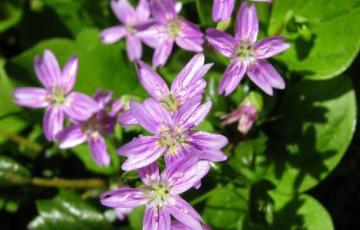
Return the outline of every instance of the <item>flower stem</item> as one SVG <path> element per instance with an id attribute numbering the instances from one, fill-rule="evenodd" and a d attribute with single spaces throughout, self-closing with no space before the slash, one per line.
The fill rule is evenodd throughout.
<path id="1" fill-rule="evenodd" d="M 83 189 L 88 189 L 101 187 L 107 184 L 106 183 L 103 179 L 67 179 L 59 178 L 55 177 L 55 178 L 48 179 L 44 178 L 33 178 L 31 182 L 33 185 L 43 187 L 55 187 L 64 188 Z"/>
<path id="2" fill-rule="evenodd" d="M 191 205 L 195 205 L 202 202 L 207 199 L 216 191 L 217 187 L 215 187 L 215 188 L 198 197 L 194 199 L 190 202 Z"/>
<path id="3" fill-rule="evenodd" d="M 11 140 L 12 141 L 21 145 L 23 145 L 36 152 L 38 152 L 42 151 L 43 147 L 43 146 L 35 142 L 29 140 L 21 136 L 14 133 L 8 132 L 10 131 L 0 130 L 0 136 L 2 136 Z"/>

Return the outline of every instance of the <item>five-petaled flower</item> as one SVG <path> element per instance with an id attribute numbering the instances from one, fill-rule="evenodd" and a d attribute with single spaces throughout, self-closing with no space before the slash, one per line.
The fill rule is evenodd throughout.
<path id="1" fill-rule="evenodd" d="M 114 26 L 101 31 L 100 35 L 102 42 L 107 44 L 115 42 L 125 37 L 126 37 L 127 48 L 127 52 L 128 56 L 131 61 L 138 60 L 142 57 L 142 48 L 141 39 L 137 35 L 138 31 L 150 21 L 150 11 L 149 7 L 148 0 L 140 0 L 138 5 L 135 10 L 127 0 L 111 0 L 111 7 L 113 11 L 117 18 L 121 21 L 123 25 Z"/>
<path id="2" fill-rule="evenodd" d="M 227 145 L 228 139 L 222 135 L 199 131 L 193 129 L 202 122 L 208 113 L 211 107 L 211 101 L 203 104 L 190 102 L 181 107 L 179 111 L 172 115 L 169 112 L 162 104 L 150 98 L 146 100 L 142 104 L 132 101 L 130 105 L 132 113 L 140 125 L 154 136 L 139 136 L 118 149 L 118 154 L 128 158 L 122 166 L 122 170 L 131 170 L 144 167 L 158 160 L 161 156 L 165 157 L 166 164 L 168 165 L 181 158 L 185 158 L 195 154 L 199 154 L 201 159 L 216 162 L 223 161 L 227 158 L 220 149 Z"/>
<path id="3" fill-rule="evenodd" d="M 227 68 L 221 81 L 218 91 L 219 95 L 225 92 L 225 96 L 231 94 L 235 89 L 246 73 L 252 81 L 266 93 L 272 96 L 273 92 L 273 88 L 284 89 L 285 87 L 285 82 L 272 65 L 264 59 L 266 59 L 279 53 L 280 53 L 289 48 L 289 44 L 285 43 L 283 37 L 278 36 L 266 38 L 256 42 L 258 33 L 259 25 L 255 6 L 253 4 L 249 5 L 246 1 L 241 6 L 237 17 L 235 29 L 235 38 L 228 34 L 214 29 L 207 29 L 207 40 L 216 50 L 224 56 L 231 59 L 231 63 Z"/>
<path id="4" fill-rule="evenodd" d="M 117 117 L 122 108 L 121 101 L 112 101 L 112 92 L 105 92 L 100 90 L 95 94 L 94 98 L 99 105 L 101 109 L 96 113 L 88 119 L 84 121 L 74 121 L 74 123 L 60 132 L 57 137 L 60 143 L 59 147 L 65 149 L 74 147 L 86 141 L 88 142 L 90 150 L 95 161 L 97 165 L 102 166 L 106 166 L 110 165 L 110 157 L 107 150 L 105 141 L 104 136 L 113 134 L 115 126 L 117 122 Z"/>
<path id="5" fill-rule="evenodd" d="M 154 67 L 163 66 L 167 61 L 173 49 L 174 42 L 180 47 L 185 50 L 196 52 L 202 52 L 202 45 L 204 42 L 203 35 L 198 25 L 196 25 L 189 21 L 179 17 L 176 11 L 176 5 L 174 0 L 150 0 L 150 8 L 154 21 L 151 26 L 139 32 L 139 35 L 148 46 L 155 48 L 152 63 Z"/>
<path id="6" fill-rule="evenodd" d="M 228 20 L 231 16 L 235 6 L 235 0 L 214 0 L 213 4 L 212 15 L 212 19 L 215 21 L 219 21 L 219 20 L 223 21 Z M 252 0 L 250 1 L 257 2 L 266 2 L 270 3 L 273 1 L 271 0 Z"/>
<path id="7" fill-rule="evenodd" d="M 139 61 L 137 65 L 137 74 L 142 85 L 152 98 L 164 105 L 170 113 L 173 113 L 188 102 L 200 103 L 206 86 L 206 82 L 203 78 L 210 68 L 211 68 L 212 64 L 204 64 L 205 58 L 203 54 L 198 54 L 193 57 L 181 71 L 172 83 L 170 89 L 161 76 L 155 72 L 152 68 L 143 62 Z M 137 123 L 130 110 L 127 110 L 120 118 L 120 124 L 125 125 L 132 125 Z"/>
<path id="8" fill-rule="evenodd" d="M 158 166 L 154 163 L 138 170 L 141 179 L 146 186 L 142 188 L 122 188 L 104 193 L 100 198 L 102 204 L 112 208 L 133 208 L 142 205 L 146 205 L 143 223 L 143 230 L 150 230 L 171 229 L 172 220 L 171 216 L 189 228 L 195 230 L 202 230 L 202 218 L 193 207 L 180 197 L 179 195 L 197 184 L 208 172 L 210 168 L 209 162 L 205 161 L 198 161 L 197 157 L 193 156 L 175 162 L 164 170 L 160 176 Z"/>
<path id="9" fill-rule="evenodd" d="M 62 71 L 53 53 L 45 49 L 43 57 L 35 56 L 35 71 L 38 79 L 45 88 L 29 87 L 23 87 L 14 89 L 13 94 L 15 102 L 20 105 L 32 108 L 46 108 L 45 114 L 43 120 L 43 127 L 46 138 L 50 141 L 56 140 L 56 135 L 63 129 L 64 114 L 71 120 L 85 120 L 100 109 L 98 105 L 91 97 L 81 93 L 72 92 L 75 83 L 78 67 L 78 59 L 75 57 L 71 57 L 66 64 Z"/>

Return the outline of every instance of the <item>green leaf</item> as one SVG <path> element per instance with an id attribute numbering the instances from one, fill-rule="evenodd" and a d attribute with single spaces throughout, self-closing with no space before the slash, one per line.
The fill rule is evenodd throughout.
<path id="1" fill-rule="evenodd" d="M 113 90 L 115 96 L 119 96 L 125 94 L 132 94 L 137 87 L 138 83 L 133 64 L 128 62 L 121 44 L 111 45 L 105 45 L 101 43 L 98 34 L 99 31 L 95 29 L 84 29 L 78 36 L 75 41 L 59 38 L 47 40 L 41 42 L 31 49 L 12 59 L 7 67 L 9 71 L 9 75 L 18 80 L 24 85 L 34 84 L 39 84 L 36 78 L 33 68 L 33 59 L 35 55 L 41 55 L 45 48 L 53 51 L 61 64 L 63 66 L 67 59 L 74 55 L 78 56 L 80 61 L 78 75 L 76 83 L 75 90 L 92 95 L 97 89 L 102 88 L 106 90 Z M 31 82 L 24 80 L 31 79 Z"/>
<path id="2" fill-rule="evenodd" d="M 13 103 L 12 98 L 12 86 L 9 80 L 5 70 L 4 68 L 5 62 L 3 59 L 0 59 L 0 96 L 1 100 L 0 107 L 0 117 L 5 116 L 11 113 L 13 113 L 19 111 L 19 107 L 15 104 Z"/>
<path id="3" fill-rule="evenodd" d="M 204 209 L 203 216 L 206 223 L 210 225 L 216 229 L 220 229 L 224 230 L 229 229 L 235 229 L 241 217 L 245 215 L 247 211 L 247 196 L 248 191 L 244 189 L 240 189 L 236 188 L 231 185 L 227 185 L 226 187 L 218 187 L 212 195 L 207 201 Z"/>
<path id="4" fill-rule="evenodd" d="M 6 31 L 8 29 L 17 24 L 20 20 L 22 15 L 22 11 L 21 7 L 16 4 L 19 1 L 12 1 L 4 0 L 0 2 L 0 18 L 1 16 L 0 25 L 0 32 Z"/>
<path id="5" fill-rule="evenodd" d="M 293 197 L 282 195 L 275 192 L 270 192 L 271 197 L 275 202 L 274 211 L 274 219 L 271 224 L 267 226 L 261 225 L 257 225 L 253 223 L 248 219 L 244 219 L 242 223 L 239 223 L 238 230 L 281 230 L 279 229 L 294 230 L 302 229 L 311 230 L 333 230 L 334 228 L 331 217 L 327 211 L 317 200 L 310 196 L 305 194 Z"/>
<path id="6" fill-rule="evenodd" d="M 143 225 L 143 218 L 145 207 L 146 206 L 139 206 L 141 207 L 134 208 L 130 214 L 128 216 L 131 228 L 131 229 L 136 230 L 141 230 Z"/>
<path id="7" fill-rule="evenodd" d="M 280 191 L 286 194 L 306 191 L 314 186 L 324 179 L 338 164 L 348 147 L 353 136 L 356 122 L 356 104 L 354 92 L 350 79 L 344 75 L 339 77 L 324 81 L 316 81 L 308 80 L 298 83 L 287 89 L 288 94 L 284 98 L 283 108 L 278 116 L 282 118 L 272 124 L 269 128 L 270 137 L 269 146 L 262 163 L 258 167 L 264 166 L 268 168 L 266 178 L 272 181 Z"/>
<path id="8" fill-rule="evenodd" d="M 106 220 L 105 216 L 85 201 L 81 199 L 78 195 L 68 192 L 62 192 L 52 200 L 40 200 L 36 202 L 37 207 L 39 214 L 28 226 L 29 229 L 44 230 L 51 229 L 74 230 L 108 229 L 113 229 L 110 223 Z"/>
<path id="9" fill-rule="evenodd" d="M 304 0 L 302 1 L 292 0 L 286 1 L 274 1 L 272 15 L 269 30 L 270 35 L 282 35 L 288 37 L 291 43 L 292 47 L 281 55 L 276 58 L 279 60 L 285 62 L 290 70 L 298 72 L 307 77 L 314 79 L 325 79 L 334 77 L 345 71 L 350 65 L 359 52 L 360 46 L 360 30 L 358 23 L 360 20 L 360 0 Z"/>
<path id="10" fill-rule="evenodd" d="M 0 186 L 19 185 L 21 185 L 29 183 L 31 179 L 31 173 L 23 166 L 14 160 L 5 156 L 0 156 Z"/>

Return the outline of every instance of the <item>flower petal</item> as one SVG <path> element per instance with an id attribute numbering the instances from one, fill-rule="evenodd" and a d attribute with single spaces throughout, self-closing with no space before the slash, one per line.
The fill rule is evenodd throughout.
<path id="1" fill-rule="evenodd" d="M 152 62 L 153 66 L 158 67 L 165 65 L 173 49 L 173 47 L 174 41 L 171 39 L 167 39 L 160 45 L 156 48 L 153 57 Z"/>
<path id="2" fill-rule="evenodd" d="M 145 167 L 138 169 L 138 173 L 140 177 L 144 184 L 151 186 L 152 185 L 159 182 L 160 179 L 159 170 L 158 166 L 156 162 L 153 163 Z"/>
<path id="3" fill-rule="evenodd" d="M 36 56 L 35 59 L 35 71 L 38 78 L 45 88 L 51 90 L 56 86 L 58 86 L 60 77 L 61 77 L 61 72 L 60 67 L 56 58 L 54 54 L 49 50 L 45 50 L 43 56 L 43 57 Z"/>
<path id="4" fill-rule="evenodd" d="M 92 98 L 84 94 L 80 93 L 73 92 L 67 97 L 67 101 L 64 107 L 64 110 L 66 114 L 69 118 L 74 120 L 81 121 L 86 120 L 99 110 L 99 106 L 97 102 Z"/>
<path id="5" fill-rule="evenodd" d="M 141 38 L 142 41 L 147 45 L 153 48 L 156 48 L 162 44 L 168 37 L 166 25 L 155 21 L 156 22 L 149 22 L 144 25 L 142 25 L 138 32 L 136 34 L 137 37 Z"/>
<path id="6" fill-rule="evenodd" d="M 199 76 L 197 73 L 201 70 L 204 65 L 205 58 L 203 53 L 194 56 L 179 73 L 172 83 L 171 87 L 171 91 L 174 92 L 180 89 L 180 90 L 187 87 L 193 83 L 200 79 L 204 76 L 206 72 Z"/>
<path id="7" fill-rule="evenodd" d="M 191 22 L 190 22 L 186 20 L 182 20 L 178 23 L 180 23 L 180 33 L 176 38 L 176 42 L 178 46 L 186 50 L 196 52 L 202 52 L 203 50 L 202 45 L 204 42 L 203 35 L 199 27 Z"/>
<path id="8" fill-rule="evenodd" d="M 224 32 L 220 31 L 216 29 L 208 29 L 206 32 L 207 36 L 206 37 L 207 41 L 209 42 L 211 46 L 224 56 L 227 57 L 232 57 L 234 54 L 237 43 L 235 39 L 230 35 Z"/>
<path id="9" fill-rule="evenodd" d="M 143 23 L 147 22 L 150 16 L 150 5 L 148 1 L 149 0 L 140 0 L 137 6 L 136 10 L 137 22 L 139 23 Z"/>
<path id="10" fill-rule="evenodd" d="M 74 147 L 86 141 L 87 140 L 87 136 L 83 133 L 82 126 L 80 125 L 72 125 L 64 129 L 60 132 L 58 133 L 57 138 L 59 141 L 60 142 L 59 147 L 63 149 L 70 148 Z"/>
<path id="11" fill-rule="evenodd" d="M 203 230 L 203 229 L 200 223 L 202 221 L 200 215 L 196 212 L 194 208 L 184 200 L 178 196 L 171 196 L 171 200 L 175 203 L 174 204 L 168 205 L 165 206 L 165 210 L 167 210 L 174 218 L 188 227 L 193 230 Z"/>
<path id="12" fill-rule="evenodd" d="M 146 190 L 131 188 L 121 188 L 114 190 L 103 193 L 100 197 L 100 202 L 105 206 L 113 208 L 133 208 L 144 204 L 148 202 L 147 196 L 147 192 Z"/>
<path id="13" fill-rule="evenodd" d="M 119 148 L 117 151 L 118 154 L 129 158 L 122 164 L 122 169 L 126 171 L 130 170 L 137 169 L 147 166 L 154 162 L 161 156 L 162 156 L 166 149 L 166 147 L 159 145 L 157 137 L 147 137 L 141 136 L 134 139 L 130 142 Z"/>
<path id="14" fill-rule="evenodd" d="M 231 94 L 236 88 L 244 76 L 247 69 L 247 64 L 237 61 L 233 61 L 226 69 L 222 78 L 219 85 L 218 94 L 221 94 L 225 92 L 225 96 L 227 96 Z"/>
<path id="15" fill-rule="evenodd" d="M 65 93 L 69 93 L 73 88 L 76 80 L 78 69 L 78 59 L 76 56 L 72 56 L 67 62 L 63 70 L 61 80 L 61 84 L 63 89 Z"/>
<path id="16" fill-rule="evenodd" d="M 132 5 L 126 0 L 111 0 L 111 7 L 113 12 L 119 20 L 123 23 L 127 25 L 135 23 L 136 18 L 136 14 L 134 9 Z"/>
<path id="17" fill-rule="evenodd" d="M 127 33 L 126 28 L 123 26 L 115 26 L 113 27 L 107 28 L 103 30 L 100 32 L 100 36 L 102 43 L 107 44 L 111 44 L 116 42 L 125 37 Z"/>
<path id="18" fill-rule="evenodd" d="M 89 147 L 92 154 L 93 158 L 98 166 L 109 166 L 111 160 L 109 155 L 107 149 L 104 138 L 103 138 L 100 134 L 95 137 L 93 137 L 89 138 Z"/>
<path id="19" fill-rule="evenodd" d="M 235 37 L 237 41 L 253 44 L 256 42 L 257 37 L 259 28 L 259 24 L 257 16 L 256 8 L 254 4 L 248 5 L 250 4 L 246 2 L 247 1 L 243 2 L 238 13 L 236 21 L 235 32 Z"/>
<path id="20" fill-rule="evenodd" d="M 175 8 L 175 1 L 173 0 L 150 0 L 150 6 L 153 17 L 157 20 L 162 21 L 167 21 L 171 19 L 173 19 L 177 17 L 177 14 Z"/>
<path id="21" fill-rule="evenodd" d="M 48 106 L 49 104 L 47 100 L 46 100 L 48 93 L 45 89 L 41 88 L 31 87 L 23 87 L 19 88 L 15 88 L 13 91 L 14 102 L 19 105 L 25 106 L 31 108 L 43 108 Z"/>
<path id="22" fill-rule="evenodd" d="M 181 107 L 186 104 L 186 103 L 191 102 L 195 104 L 198 103 L 199 105 L 201 101 L 206 87 L 206 82 L 203 78 L 187 86 L 187 88 L 179 89 L 175 92 L 172 93 L 178 103 L 178 106 Z"/>
<path id="23" fill-rule="evenodd" d="M 127 41 L 126 39 L 127 45 L 127 53 L 130 60 L 132 61 L 141 59 L 142 53 L 142 44 L 140 38 L 139 38 L 135 36 L 127 36 Z"/>
<path id="24" fill-rule="evenodd" d="M 128 110 L 122 113 L 118 120 L 119 123 L 123 126 L 129 126 L 138 124 L 138 123 L 134 115 L 132 114 L 131 109 Z"/>
<path id="25" fill-rule="evenodd" d="M 259 60 L 256 65 L 259 70 L 264 77 L 270 85 L 274 88 L 280 89 L 284 89 L 285 87 L 285 82 L 283 79 L 276 70 L 270 63 L 265 60 Z"/>
<path id="26" fill-rule="evenodd" d="M 190 141 L 199 146 L 204 147 L 219 149 L 223 148 L 224 147 L 228 144 L 228 139 L 224 136 L 219 134 L 215 134 L 201 131 L 197 131 L 197 132 L 192 133 L 190 137 L 191 139 Z"/>
<path id="27" fill-rule="evenodd" d="M 234 9 L 235 4 L 235 0 L 214 0 L 212 12 L 212 17 L 213 21 L 217 21 L 222 20 L 222 21 L 227 20 L 230 18 L 232 13 Z"/>
<path id="28" fill-rule="evenodd" d="M 260 68 L 259 67 L 258 69 L 259 65 L 255 63 L 255 64 L 250 65 L 248 69 L 247 74 L 252 82 L 255 84 L 267 94 L 272 96 L 273 94 L 273 90 L 271 85 L 267 80 Z"/>
<path id="29" fill-rule="evenodd" d="M 155 99 L 159 101 L 165 97 L 169 96 L 169 89 L 166 83 L 159 74 L 158 74 L 149 66 L 143 62 L 142 61 L 138 61 L 136 67 L 137 74 L 139 78 L 140 82 L 147 92 Z"/>
<path id="30" fill-rule="evenodd" d="M 43 120 L 43 128 L 45 136 L 49 141 L 53 141 L 55 140 L 58 133 L 63 129 L 63 125 L 64 117 L 63 110 L 59 107 L 48 107 L 45 112 Z"/>
<path id="31" fill-rule="evenodd" d="M 166 211 L 162 209 L 161 208 L 148 206 L 145 210 L 143 224 L 143 230 L 171 230 L 171 221 L 170 214 Z"/>
<path id="32" fill-rule="evenodd" d="M 136 102 L 131 102 L 130 105 L 133 114 L 140 125 L 148 131 L 154 133 L 158 133 L 162 128 L 172 126 L 173 122 L 172 118 L 169 112 L 158 102 L 151 98 L 146 100 L 141 104 Z"/>
<path id="33" fill-rule="evenodd" d="M 284 51 L 289 48 L 290 48 L 290 44 L 285 43 L 285 39 L 284 37 L 276 36 L 277 37 L 272 37 L 266 38 L 254 44 L 253 48 L 255 52 L 255 55 L 257 59 L 265 59 L 271 57 L 280 53 Z"/>
<path id="34" fill-rule="evenodd" d="M 201 105 L 193 103 L 194 102 L 189 101 L 189 102 L 180 108 L 178 112 L 174 115 L 174 117 L 176 124 L 184 128 L 185 129 L 190 129 L 199 125 L 205 118 L 209 112 L 211 108 L 212 104 L 211 101 L 209 101 Z"/>
<path id="35" fill-rule="evenodd" d="M 179 194 L 185 192 L 196 184 L 208 173 L 210 169 L 210 165 L 208 161 L 199 161 L 198 155 L 196 155 L 185 158 L 181 158 L 180 160 L 174 162 L 170 165 L 165 168 L 161 175 L 161 180 L 169 186 L 171 187 L 171 194 Z"/>

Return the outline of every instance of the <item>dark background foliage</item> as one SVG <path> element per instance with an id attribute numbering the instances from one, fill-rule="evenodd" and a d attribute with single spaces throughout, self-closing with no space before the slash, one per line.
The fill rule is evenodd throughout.
<path id="1" fill-rule="evenodd" d="M 272 97 L 264 96 L 246 79 L 230 98 L 219 97 L 214 93 L 221 75 L 227 63 L 207 47 L 205 54 L 208 62 L 215 62 L 215 66 L 207 76 L 208 86 L 206 98 L 213 100 L 214 106 L 208 119 L 202 124 L 201 129 L 224 133 L 233 143 L 224 151 L 230 156 L 228 162 L 217 165 L 205 179 L 201 190 L 185 193 L 185 198 L 190 201 L 214 229 L 337 229 L 344 230 L 360 229 L 360 177 L 360 129 L 357 123 L 360 80 L 357 76 L 360 70 L 360 59 L 358 55 L 360 44 L 360 0 L 275 0 L 273 5 L 257 4 L 261 25 L 261 37 L 269 35 L 284 35 L 292 45 L 291 49 L 271 61 L 286 79 L 287 89 Z M 140 229 L 142 209 L 136 209 L 125 222 L 114 221 L 113 213 L 98 204 L 98 194 L 119 182 L 136 185 L 136 174 L 119 174 L 119 169 L 122 159 L 114 155 L 115 149 L 143 131 L 137 128 L 125 129 L 118 127 L 115 135 L 107 139 L 113 162 L 109 168 L 98 168 L 92 160 L 85 145 L 69 151 L 60 151 L 57 146 L 44 140 L 41 127 L 42 111 L 21 109 L 11 102 L 12 86 L 38 86 L 33 69 L 33 57 L 48 48 L 54 51 L 62 65 L 70 55 L 77 54 L 80 59 L 80 68 L 76 87 L 78 91 L 93 94 L 98 87 L 113 91 L 116 97 L 127 95 L 143 100 L 147 95 L 139 84 L 132 64 L 127 60 L 123 42 L 108 46 L 101 44 L 98 35 L 99 30 L 119 23 L 110 10 L 108 0 L 5 0 L 0 2 L 0 219 L 0 229 L 113 229 Z M 235 126 L 221 127 L 219 117 L 235 108 L 250 94 L 254 95 L 254 101 L 263 105 L 257 123 L 249 135 L 245 137 L 238 134 Z M 183 0 L 184 5 L 181 15 L 201 25 L 202 29 L 217 26 L 210 20 L 212 0 Z M 52 179 L 57 177 L 71 179 L 96 179 L 107 184 L 79 190 L 44 186 L 34 179 Z M 193 54 L 176 49 L 165 68 L 158 70 L 169 82 Z M 150 63 L 152 50 L 145 47 L 144 60 Z M 232 23 L 227 29 L 231 33 Z"/>

